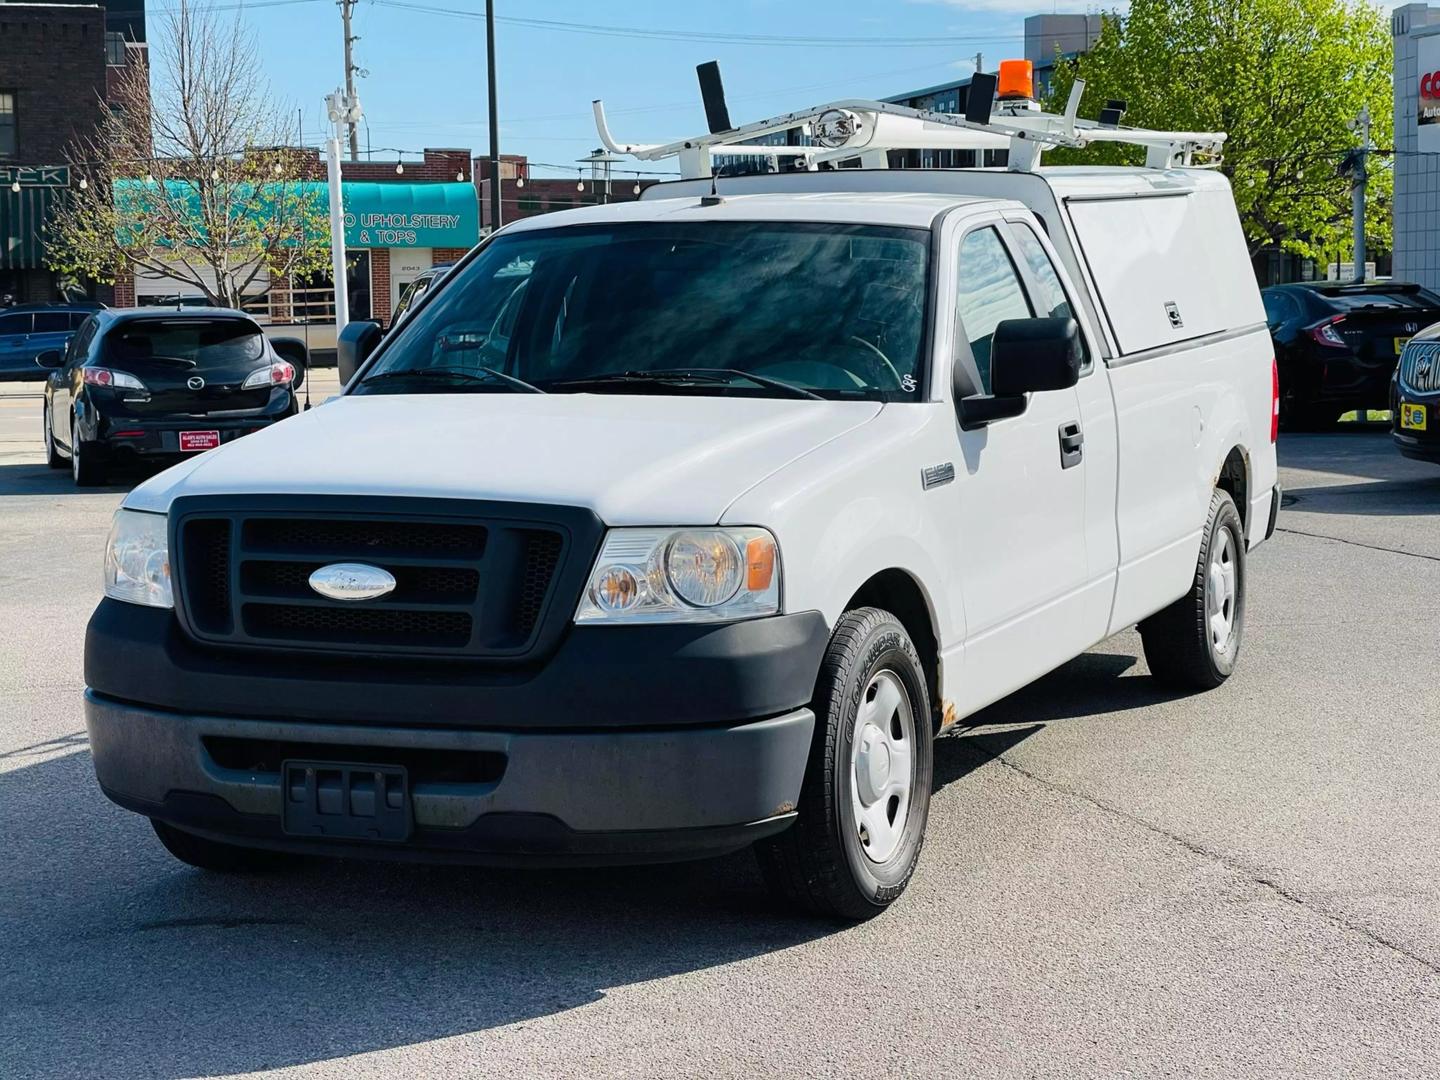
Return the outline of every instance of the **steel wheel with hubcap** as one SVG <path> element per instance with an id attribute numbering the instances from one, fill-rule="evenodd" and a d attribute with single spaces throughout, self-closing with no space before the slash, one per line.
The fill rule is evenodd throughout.
<path id="1" fill-rule="evenodd" d="M 1245 567 L 1244 529 L 1237 509 L 1229 493 L 1218 489 L 1213 494 L 1192 587 L 1184 597 L 1139 624 L 1147 664 L 1157 679 L 1182 688 L 1210 689 L 1220 685 L 1233 671 L 1243 635 Z"/>
<path id="2" fill-rule="evenodd" d="M 755 845 L 761 868 L 772 890 L 787 902 L 818 914 L 852 920 L 874 917 L 902 894 L 915 869 L 923 842 L 932 780 L 932 727 L 925 669 L 905 628 L 893 614 L 874 607 L 847 612 L 838 623 L 821 665 L 812 706 L 817 722 L 794 826 Z"/>

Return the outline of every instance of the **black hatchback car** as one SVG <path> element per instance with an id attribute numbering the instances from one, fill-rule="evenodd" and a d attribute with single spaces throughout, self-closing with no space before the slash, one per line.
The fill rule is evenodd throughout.
<path id="1" fill-rule="evenodd" d="M 70 467 L 77 485 L 99 484 L 112 466 L 126 461 L 175 459 L 216 447 L 296 413 L 295 391 L 304 370 L 278 354 L 257 323 L 238 310 L 189 308 L 182 310 L 146 309 L 96 312 L 83 323 L 64 351 L 45 352 L 36 362 L 49 371 L 44 397 L 43 422 L 48 464 L 54 468 Z"/>
<path id="2" fill-rule="evenodd" d="M 1280 386 L 1281 424 L 1289 430 L 1313 430 L 1331 427 L 1343 413 L 1356 409 L 1389 409 L 1391 382 L 1398 357 L 1406 342 L 1424 328 L 1440 320 L 1440 296 L 1415 284 L 1387 281 L 1358 283 L 1315 282 L 1273 286 L 1262 291 L 1267 320 L 1275 347 Z"/>

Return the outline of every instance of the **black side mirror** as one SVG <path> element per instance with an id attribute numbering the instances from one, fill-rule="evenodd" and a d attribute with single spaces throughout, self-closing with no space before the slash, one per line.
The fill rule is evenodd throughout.
<path id="1" fill-rule="evenodd" d="M 60 369 L 64 363 L 63 351 L 53 349 L 42 352 L 36 356 L 35 361 L 38 366 L 48 369 Z"/>
<path id="2" fill-rule="evenodd" d="M 378 323 L 371 321 L 353 321 L 348 323 L 337 339 L 337 369 L 342 387 L 348 384 L 381 341 L 382 333 Z"/>
<path id="3" fill-rule="evenodd" d="M 1077 323 L 1069 318 L 1006 319 L 997 325 L 991 344 L 992 394 L 961 398 L 957 404 L 962 427 L 968 429 L 983 426 L 995 420 L 1021 415 L 1026 409 L 1029 393 L 1067 389 L 1077 384 L 1083 360 L 1083 348 Z"/>

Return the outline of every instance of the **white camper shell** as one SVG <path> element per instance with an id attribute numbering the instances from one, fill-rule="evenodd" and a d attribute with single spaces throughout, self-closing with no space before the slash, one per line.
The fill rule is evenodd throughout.
<path id="1" fill-rule="evenodd" d="M 1219 173 L 1173 165 L 1221 147 L 1224 136 L 1122 131 L 1162 168 L 1043 168 L 931 171 L 823 167 L 813 146 L 802 172 L 729 178 L 700 175 L 650 188 L 641 201 L 530 218 L 502 229 L 458 263 L 390 336 L 352 323 L 339 344 L 345 394 L 321 408 L 173 468 L 136 488 L 116 516 L 106 593 L 87 635 L 87 718 L 97 776 L 112 799 L 150 817 L 170 851 L 199 866 L 253 864 L 273 850 L 474 860 L 622 861 L 705 856 L 754 843 L 771 886 L 802 907 L 851 919 L 872 916 L 899 896 L 917 866 L 930 797 L 933 736 L 1137 622 L 1152 674 L 1178 687 L 1214 688 L 1233 672 L 1243 636 L 1247 555 L 1273 533 L 1278 505 L 1273 354 L 1232 198 Z M 1117 134 L 1077 120 L 1023 115 L 985 126 L 936 120 L 966 138 L 1067 145 Z M 932 120 L 852 103 L 826 137 L 861 160 L 878 152 L 873 114 L 911 140 Z M 616 147 L 650 159 L 734 147 L 740 128 L 665 147 Z M 368 777 L 385 799 L 324 802 Z"/>

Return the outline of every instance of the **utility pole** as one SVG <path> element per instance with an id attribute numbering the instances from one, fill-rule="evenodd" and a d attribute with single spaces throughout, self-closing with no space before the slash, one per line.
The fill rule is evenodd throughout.
<path id="1" fill-rule="evenodd" d="M 1354 280 L 1359 283 L 1364 280 L 1366 255 L 1365 220 L 1365 203 L 1368 178 L 1368 154 L 1374 148 L 1371 144 L 1371 116 L 1367 105 L 1363 107 L 1353 126 L 1360 136 L 1360 147 L 1349 156 L 1351 161 Z"/>
<path id="2" fill-rule="evenodd" d="M 342 200 L 341 165 L 341 131 L 347 124 L 352 134 L 363 113 L 358 99 L 337 89 L 334 93 L 326 96 L 327 115 L 332 125 L 332 133 L 326 147 L 332 254 L 332 277 L 334 285 L 336 333 L 343 331 L 349 320 L 344 215 Z"/>
<path id="3" fill-rule="evenodd" d="M 500 229 L 503 220 L 502 209 L 502 196 L 503 186 L 501 182 L 500 167 L 495 38 L 494 11 L 494 0 L 486 0 L 487 67 L 488 79 L 488 108 L 491 208 L 491 218 L 490 223 L 492 231 Z"/>
<path id="4" fill-rule="evenodd" d="M 974 70 L 976 74 L 983 73 L 983 52 L 976 52 L 974 59 Z"/>
<path id="5" fill-rule="evenodd" d="M 356 101 L 354 78 L 358 69 L 353 60 L 352 44 L 360 39 L 351 33 L 351 19 L 355 0 L 338 0 L 338 5 L 341 9 L 344 40 L 345 94 L 350 101 Z M 357 126 L 352 120 L 348 125 L 349 156 L 352 161 L 359 161 Z"/>

